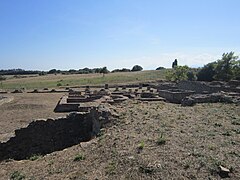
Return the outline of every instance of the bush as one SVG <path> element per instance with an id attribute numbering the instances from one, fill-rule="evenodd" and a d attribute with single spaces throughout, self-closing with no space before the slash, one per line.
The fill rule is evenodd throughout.
<path id="1" fill-rule="evenodd" d="M 212 81 L 214 80 L 215 72 L 215 68 L 217 64 L 216 62 L 211 62 L 213 63 L 210 63 L 206 65 L 198 71 L 197 75 L 195 76 L 197 76 L 197 80 L 200 81 Z"/>
<path id="2" fill-rule="evenodd" d="M 85 156 L 81 154 L 77 154 L 74 159 L 73 161 L 80 161 L 85 160 Z"/>
<path id="3" fill-rule="evenodd" d="M 115 69 L 111 72 L 113 73 L 118 72 L 130 72 L 132 70 L 129 69 L 124 68 L 120 69 Z"/>
<path id="4" fill-rule="evenodd" d="M 170 81 L 176 81 L 187 80 L 188 78 L 187 74 L 189 71 L 189 67 L 187 66 L 176 66 L 175 68 L 166 72 L 166 79 Z"/>
<path id="5" fill-rule="evenodd" d="M 62 86 L 62 83 L 58 82 L 60 83 L 57 83 L 57 86 Z"/>
<path id="6" fill-rule="evenodd" d="M 163 67 L 160 67 L 156 68 L 156 70 L 162 70 L 166 68 Z"/>
<path id="7" fill-rule="evenodd" d="M 195 81 L 196 80 L 196 76 L 194 72 L 192 71 L 188 71 L 187 74 L 187 80 L 191 81 Z"/>
<path id="8" fill-rule="evenodd" d="M 4 76 L 0 75 L 0 81 L 6 80 L 6 78 Z"/>
<path id="9" fill-rule="evenodd" d="M 142 71 L 143 69 L 140 65 L 137 65 L 133 66 L 133 67 L 131 71 Z"/>
<path id="10" fill-rule="evenodd" d="M 25 175 L 18 171 L 14 171 L 10 176 L 10 179 L 13 180 L 21 180 L 25 179 Z"/>
<path id="11" fill-rule="evenodd" d="M 158 144 L 156 145 L 164 145 L 166 143 L 166 139 L 163 135 L 162 133 L 158 138 L 156 143 Z"/>

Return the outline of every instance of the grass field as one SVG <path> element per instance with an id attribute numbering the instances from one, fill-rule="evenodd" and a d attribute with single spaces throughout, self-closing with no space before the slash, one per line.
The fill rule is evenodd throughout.
<path id="1" fill-rule="evenodd" d="M 93 85 L 98 85 L 107 83 L 114 84 L 144 82 L 156 80 L 160 80 L 165 78 L 165 70 L 161 70 L 157 71 L 155 70 L 151 70 L 153 71 L 130 72 L 118 73 L 113 73 L 105 74 L 103 77 L 103 74 L 79 74 L 65 75 L 59 74 L 55 75 L 37 76 L 22 76 L 22 78 L 19 78 L 7 77 L 7 80 L 1 82 L 0 87 L 0 88 L 8 90 L 23 88 L 27 89 L 44 88 L 55 88 L 59 86 L 70 86 Z"/>

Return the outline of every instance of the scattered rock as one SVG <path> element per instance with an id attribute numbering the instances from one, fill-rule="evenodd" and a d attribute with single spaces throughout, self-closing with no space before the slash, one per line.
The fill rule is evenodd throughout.
<path id="1" fill-rule="evenodd" d="M 15 89 L 15 90 L 10 93 L 23 93 L 23 91 L 19 89 Z"/>
<path id="2" fill-rule="evenodd" d="M 219 176 L 222 178 L 226 178 L 231 176 L 229 176 L 230 170 L 220 165 L 219 168 Z"/>

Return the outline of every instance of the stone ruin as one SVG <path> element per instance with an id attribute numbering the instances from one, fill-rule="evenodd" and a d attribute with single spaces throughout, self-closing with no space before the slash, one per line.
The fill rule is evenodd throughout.
<path id="1" fill-rule="evenodd" d="M 161 97 L 159 97 L 156 89 L 155 88 L 155 93 L 152 87 L 146 86 L 146 91 L 142 89 L 144 88 L 140 84 L 139 87 L 133 86 L 134 87 L 128 86 L 128 91 L 126 86 L 124 84 L 120 90 L 119 86 L 115 86 L 109 87 L 109 85 L 105 83 L 104 89 L 99 89 L 101 90 L 96 89 L 96 88 L 92 90 L 90 86 L 86 86 L 84 90 L 76 90 L 70 89 L 68 94 L 63 96 L 59 101 L 57 105 L 54 110 L 54 112 L 73 112 L 71 111 L 85 112 L 92 108 L 93 107 L 97 107 L 102 104 L 110 104 L 119 103 L 129 99 L 133 99 L 134 98 L 143 101 L 164 101 L 165 99 Z"/>
<path id="2" fill-rule="evenodd" d="M 62 150 L 66 148 L 80 143 L 81 142 L 88 141 L 98 134 L 100 132 L 100 128 L 105 126 L 105 124 L 109 122 L 111 117 L 109 109 L 103 108 L 96 109 L 92 109 L 88 112 L 83 113 L 79 112 L 75 112 L 71 113 L 65 117 L 56 119 L 39 120 L 31 122 L 27 127 L 15 130 L 15 136 L 10 138 L 7 142 L 0 142 L 0 161 L 10 159 L 20 160 L 29 158 L 35 155 L 44 155 L 55 151 Z"/>
<path id="3" fill-rule="evenodd" d="M 94 107 L 98 107 L 100 104 L 105 103 L 111 104 L 118 103 L 124 101 L 128 99 L 136 99 L 142 101 L 164 101 L 181 104 L 184 106 L 188 106 L 193 105 L 197 103 L 219 102 L 232 103 L 239 103 L 240 91 L 240 81 L 220 82 L 214 82 L 206 83 L 208 82 L 190 81 L 181 81 L 177 83 L 171 82 L 146 83 L 136 85 L 136 84 L 131 85 L 111 86 L 105 83 L 104 89 L 99 88 L 91 89 L 94 87 L 86 86 L 84 90 L 75 90 L 69 89 L 69 94 L 62 97 L 58 103 L 54 111 L 57 112 L 73 112 L 71 111 L 85 112 Z"/>
<path id="4" fill-rule="evenodd" d="M 101 127 L 103 127 L 110 122 L 114 115 L 108 107 L 108 105 L 121 102 L 132 98 L 143 101 L 165 101 L 182 104 L 184 106 L 191 106 L 197 103 L 215 102 L 236 103 L 240 103 L 240 85 L 239 81 L 225 82 L 213 82 L 209 83 L 201 82 L 184 81 L 177 83 L 162 82 L 153 84 L 141 84 L 138 86 L 134 85 L 134 86 L 127 85 L 111 87 L 106 84 L 104 89 L 91 89 L 92 87 L 87 86 L 84 90 L 68 89 L 68 95 L 63 96 L 58 103 L 54 111 L 57 112 L 71 112 L 70 114 L 62 118 L 42 120 L 38 120 L 30 123 L 27 127 L 19 129 L 15 131 L 15 136 L 11 138 L 6 142 L 0 142 L 0 161 L 8 159 L 12 159 L 19 160 L 28 158 L 34 155 L 43 155 L 69 147 L 91 139 L 99 133 Z M 35 91 L 34 93 L 39 93 L 39 91 Z"/>
<path id="5" fill-rule="evenodd" d="M 232 103 L 240 103 L 240 81 L 220 82 L 219 81 L 211 82 L 187 81 L 181 81 L 177 83 L 169 83 L 165 82 L 154 85 L 153 86 L 158 89 L 159 95 L 159 96 L 163 97 L 169 102 L 182 104 L 184 106 L 191 106 L 197 103 L 213 103 L 217 102 Z"/>

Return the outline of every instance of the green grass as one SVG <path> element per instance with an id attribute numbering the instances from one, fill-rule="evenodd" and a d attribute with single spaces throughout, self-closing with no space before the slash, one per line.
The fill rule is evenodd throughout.
<path id="1" fill-rule="evenodd" d="M 85 156 L 82 154 L 77 154 L 74 159 L 73 161 L 80 161 L 85 160 Z"/>
<path id="2" fill-rule="evenodd" d="M 164 145 L 166 142 L 166 138 L 162 135 L 164 134 L 160 134 L 160 135 L 157 140 L 157 145 Z"/>
<path id="3" fill-rule="evenodd" d="M 144 141 L 141 141 L 138 145 L 138 149 L 142 150 L 143 149 L 145 145 Z"/>
<path id="4" fill-rule="evenodd" d="M 150 71 L 133 72 L 121 73 L 113 73 L 105 74 L 104 76 L 101 74 L 84 74 L 62 75 L 61 74 L 55 75 L 51 75 L 31 77 L 19 78 L 10 78 L 6 80 L 1 82 L 0 87 L 2 89 L 8 89 L 10 90 L 22 88 L 29 89 L 54 88 L 59 87 L 60 83 L 63 86 L 70 86 L 93 85 L 99 85 L 107 83 L 112 84 L 132 83 L 152 81 L 157 80 L 161 80 L 165 78 L 165 70 L 159 70 L 157 71 L 154 70 Z"/>
<path id="5" fill-rule="evenodd" d="M 30 159 L 28 160 L 34 161 L 42 157 L 42 156 L 38 154 L 34 154 L 28 158 Z"/>
<path id="6" fill-rule="evenodd" d="M 25 179 L 25 175 L 18 171 L 14 171 L 10 176 L 10 180 L 21 180 Z"/>

